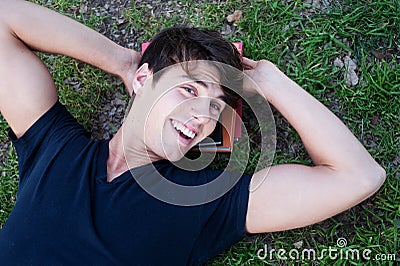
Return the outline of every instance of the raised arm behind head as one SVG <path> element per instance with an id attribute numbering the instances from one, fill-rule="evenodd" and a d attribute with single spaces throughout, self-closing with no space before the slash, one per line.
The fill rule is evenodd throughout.
<path id="1" fill-rule="evenodd" d="M 48 9 L 29 2 L 17 0 L 0 0 L 0 41 L 1 45 L 0 54 L 0 110 L 17 137 L 22 136 L 29 127 L 57 101 L 57 91 L 48 70 L 32 50 L 66 55 L 93 65 L 122 78 L 129 88 L 133 74 L 137 68 L 137 64 L 140 59 L 139 54 L 116 44 L 102 35 L 75 21 Z"/>

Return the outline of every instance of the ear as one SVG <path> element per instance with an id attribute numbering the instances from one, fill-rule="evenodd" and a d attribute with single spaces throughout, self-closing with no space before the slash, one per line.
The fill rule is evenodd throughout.
<path id="1" fill-rule="evenodd" d="M 146 80 L 151 74 L 151 72 L 148 67 L 148 63 L 144 63 L 136 72 L 132 84 L 134 93 L 137 94 L 143 86 L 143 85 Z"/>

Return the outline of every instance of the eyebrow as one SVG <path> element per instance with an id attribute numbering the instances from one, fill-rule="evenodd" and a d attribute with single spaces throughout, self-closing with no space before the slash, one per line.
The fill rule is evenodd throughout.
<path id="1" fill-rule="evenodd" d="M 198 80 L 194 80 L 194 82 L 204 87 L 209 88 L 211 87 L 207 86 L 207 83 L 203 81 Z M 221 95 L 220 95 L 217 97 L 216 98 L 221 100 L 222 101 L 226 103 L 227 101 L 227 97 L 223 94 Z M 221 90 L 223 91 L 222 88 Z"/>
<path id="2" fill-rule="evenodd" d="M 180 77 L 188 78 L 192 81 L 208 89 L 211 88 L 206 84 L 209 83 L 213 83 L 211 82 L 205 82 L 200 80 L 196 80 L 191 77 L 187 75 L 183 75 Z M 227 101 L 228 97 L 223 94 L 218 96 L 215 98 L 219 99 L 224 102 L 227 103 Z M 223 91 L 222 88 L 221 90 Z"/>

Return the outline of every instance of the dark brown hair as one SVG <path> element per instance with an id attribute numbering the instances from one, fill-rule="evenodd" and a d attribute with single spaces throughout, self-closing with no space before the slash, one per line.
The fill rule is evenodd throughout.
<path id="1" fill-rule="evenodd" d="M 143 54 L 140 62 L 139 67 L 144 63 L 148 63 L 150 69 L 155 73 L 167 67 L 177 63 L 195 60 L 206 60 L 220 62 L 231 66 L 241 71 L 243 70 L 241 58 L 239 52 L 233 44 L 222 37 L 220 33 L 210 30 L 196 28 L 182 27 L 176 27 L 163 30 L 152 38 L 151 42 Z M 234 84 L 235 90 L 241 88 L 242 80 L 242 76 L 235 75 L 240 72 L 236 71 L 233 78 L 231 73 L 226 73 L 226 70 L 218 69 L 221 77 L 221 83 L 226 84 Z M 223 86 L 222 85 L 227 103 L 235 109 L 239 96 L 233 91 Z"/>

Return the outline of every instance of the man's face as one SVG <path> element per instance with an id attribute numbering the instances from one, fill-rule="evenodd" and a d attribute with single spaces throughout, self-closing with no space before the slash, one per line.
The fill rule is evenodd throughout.
<path id="1" fill-rule="evenodd" d="M 152 160 L 167 159 L 171 161 L 176 161 L 182 158 L 187 151 L 213 132 L 220 115 L 226 104 L 223 100 L 224 94 L 219 84 L 219 78 L 216 69 L 205 63 L 194 63 L 187 66 L 189 70 L 188 74 L 179 64 L 155 74 L 160 75 L 156 83 L 152 77 L 146 80 L 143 87 L 139 89 L 131 110 L 127 118 L 127 122 L 129 126 L 125 126 L 124 133 L 126 151 L 131 149 L 126 146 L 131 146 L 135 153 L 144 149 Z M 130 135 L 133 139 L 128 140 Z"/>

